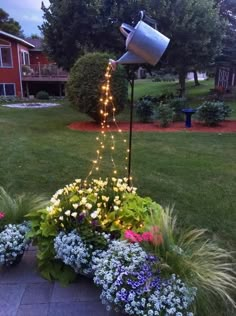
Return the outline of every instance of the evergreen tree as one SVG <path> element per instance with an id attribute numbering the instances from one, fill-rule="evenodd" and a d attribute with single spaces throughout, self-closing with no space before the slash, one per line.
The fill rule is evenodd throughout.
<path id="1" fill-rule="evenodd" d="M 23 37 L 23 32 L 19 23 L 12 18 L 10 18 L 8 13 L 6 12 L 1 8 L 0 9 L 0 30 L 4 31 L 13 35 L 14 35 L 18 36 Z"/>

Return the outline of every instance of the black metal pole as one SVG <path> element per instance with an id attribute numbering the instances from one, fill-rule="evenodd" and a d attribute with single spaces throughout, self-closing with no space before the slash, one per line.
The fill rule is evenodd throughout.
<path id="1" fill-rule="evenodd" d="M 128 184 L 130 187 L 132 178 L 131 177 L 131 168 L 132 150 L 132 140 L 133 122 L 133 116 L 134 98 L 134 80 L 135 74 L 134 69 L 131 69 L 130 75 L 130 79 L 131 93 L 130 113 L 129 139 L 129 148 L 128 165 Z"/>

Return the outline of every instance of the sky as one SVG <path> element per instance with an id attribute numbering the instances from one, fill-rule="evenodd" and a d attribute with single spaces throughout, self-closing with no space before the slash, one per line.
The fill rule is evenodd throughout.
<path id="1" fill-rule="evenodd" d="M 42 18 L 42 13 L 41 6 L 42 0 L 0 0 L 0 8 L 1 8 L 5 11 L 13 18 L 20 23 L 21 26 L 25 35 L 29 36 L 32 34 L 36 34 L 40 35 L 40 32 L 37 26 L 42 24 L 43 19 Z M 49 0 L 43 0 L 44 3 L 46 7 L 49 5 Z"/>

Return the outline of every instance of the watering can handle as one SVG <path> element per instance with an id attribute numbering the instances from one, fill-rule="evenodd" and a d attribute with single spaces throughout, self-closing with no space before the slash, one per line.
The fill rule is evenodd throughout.
<path id="1" fill-rule="evenodd" d="M 130 34 L 125 30 L 131 31 L 129 32 L 133 32 L 134 30 L 134 28 L 128 24 L 124 23 L 122 23 L 121 27 L 120 25 L 120 30 L 122 34 L 126 37 Z"/>

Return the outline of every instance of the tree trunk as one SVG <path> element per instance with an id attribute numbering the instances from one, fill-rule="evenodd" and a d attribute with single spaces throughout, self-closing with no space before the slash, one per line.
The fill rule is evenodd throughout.
<path id="1" fill-rule="evenodd" d="M 198 75 L 196 70 L 193 70 L 194 78 L 195 86 L 199 86 L 200 84 L 198 80 Z"/>
<path id="2" fill-rule="evenodd" d="M 185 82 L 186 84 L 186 72 L 183 71 L 179 73 L 179 82 L 180 86 L 179 97 L 183 97 L 185 94 L 186 86 Z"/>

